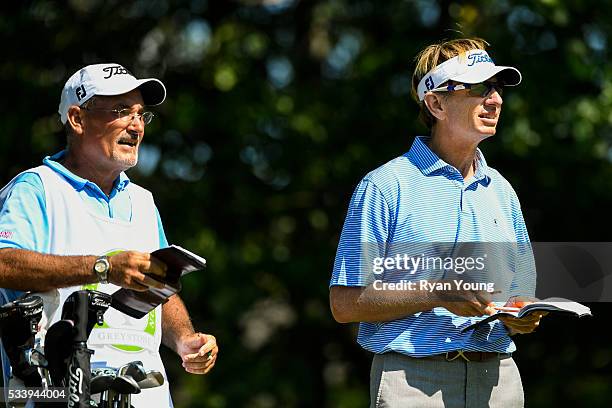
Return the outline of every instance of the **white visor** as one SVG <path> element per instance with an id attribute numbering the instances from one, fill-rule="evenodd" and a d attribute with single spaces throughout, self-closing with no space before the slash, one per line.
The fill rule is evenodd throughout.
<path id="1" fill-rule="evenodd" d="M 443 84 L 450 80 L 463 83 L 472 84 L 483 82 L 495 76 L 507 86 L 516 86 L 521 82 L 522 78 L 521 74 L 515 67 L 501 66 L 496 66 L 486 51 L 479 49 L 474 49 L 445 61 L 426 74 L 421 80 L 417 88 L 418 100 L 423 101 L 425 94 L 431 90 L 439 87 Z"/>

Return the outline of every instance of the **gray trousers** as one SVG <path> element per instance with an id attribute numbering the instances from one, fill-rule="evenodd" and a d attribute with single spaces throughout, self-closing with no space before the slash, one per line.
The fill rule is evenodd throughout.
<path id="1" fill-rule="evenodd" d="M 510 357 L 479 362 L 467 362 L 460 357 L 452 362 L 428 358 L 413 358 L 397 353 L 375 354 L 372 364 L 370 383 L 370 408 L 399 408 L 412 407 L 435 408 L 441 407 L 452 408 L 472 408 L 489 407 L 512 408 L 524 406 L 524 397 L 520 375 L 514 360 Z"/>

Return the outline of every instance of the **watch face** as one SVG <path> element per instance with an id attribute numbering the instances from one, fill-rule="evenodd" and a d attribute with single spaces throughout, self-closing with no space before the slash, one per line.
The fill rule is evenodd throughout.
<path id="1" fill-rule="evenodd" d="M 106 271 L 107 267 L 105 263 L 100 261 L 99 261 L 95 263 L 94 267 L 97 272 L 102 273 Z"/>

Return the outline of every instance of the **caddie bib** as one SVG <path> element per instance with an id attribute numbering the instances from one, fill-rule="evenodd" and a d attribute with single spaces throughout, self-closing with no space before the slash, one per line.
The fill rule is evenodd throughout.
<path id="1" fill-rule="evenodd" d="M 131 182 L 121 194 L 130 194 L 132 206 L 132 220 L 126 221 L 101 216 L 91 211 L 72 186 L 64 177 L 47 166 L 43 165 L 31 170 L 40 176 L 45 189 L 46 208 L 50 234 L 50 253 L 58 255 L 111 255 L 124 250 L 151 252 L 159 248 L 159 238 L 156 211 L 151 193 Z M 168 408 L 170 399 L 167 377 L 159 353 L 161 341 L 161 305 L 140 319 L 134 319 L 112 308 L 104 314 L 104 325 L 93 328 L 87 346 L 94 351 L 91 361 L 93 365 L 117 368 L 131 361 L 142 361 L 145 370 L 158 370 L 167 378 L 163 386 L 144 390 L 140 393 L 132 396 L 132 405 L 137 408 Z M 44 345 L 44 336 L 48 327 L 60 319 L 62 306 L 69 295 L 76 290 L 91 289 L 111 294 L 121 288 L 112 284 L 93 284 L 52 290 L 41 294 L 45 303 L 44 316 L 41 322 L 44 326 L 40 334 Z"/>

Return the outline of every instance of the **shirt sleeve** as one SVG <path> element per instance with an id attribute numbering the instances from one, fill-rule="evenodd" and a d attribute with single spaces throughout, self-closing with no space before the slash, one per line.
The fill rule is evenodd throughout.
<path id="1" fill-rule="evenodd" d="M 157 207 L 155 208 L 156 214 L 158 227 L 159 241 L 159 245 L 160 249 L 165 248 L 169 246 L 165 233 L 160 215 L 158 210 Z"/>
<path id="2" fill-rule="evenodd" d="M 330 286 L 367 286 L 374 280 L 373 267 L 374 258 L 381 258 L 385 256 L 389 230 L 390 211 L 387 203 L 381 192 L 373 182 L 363 179 L 357 187 L 350 202 L 348 211 L 342 231 L 335 259 Z"/>
<path id="3" fill-rule="evenodd" d="M 17 177 L 7 186 L 0 199 L 0 248 L 15 248 L 31 250 L 43 253 L 49 253 L 50 249 L 49 234 L 49 229 L 46 211 L 45 191 L 40 177 L 34 173 L 23 173 Z"/>

